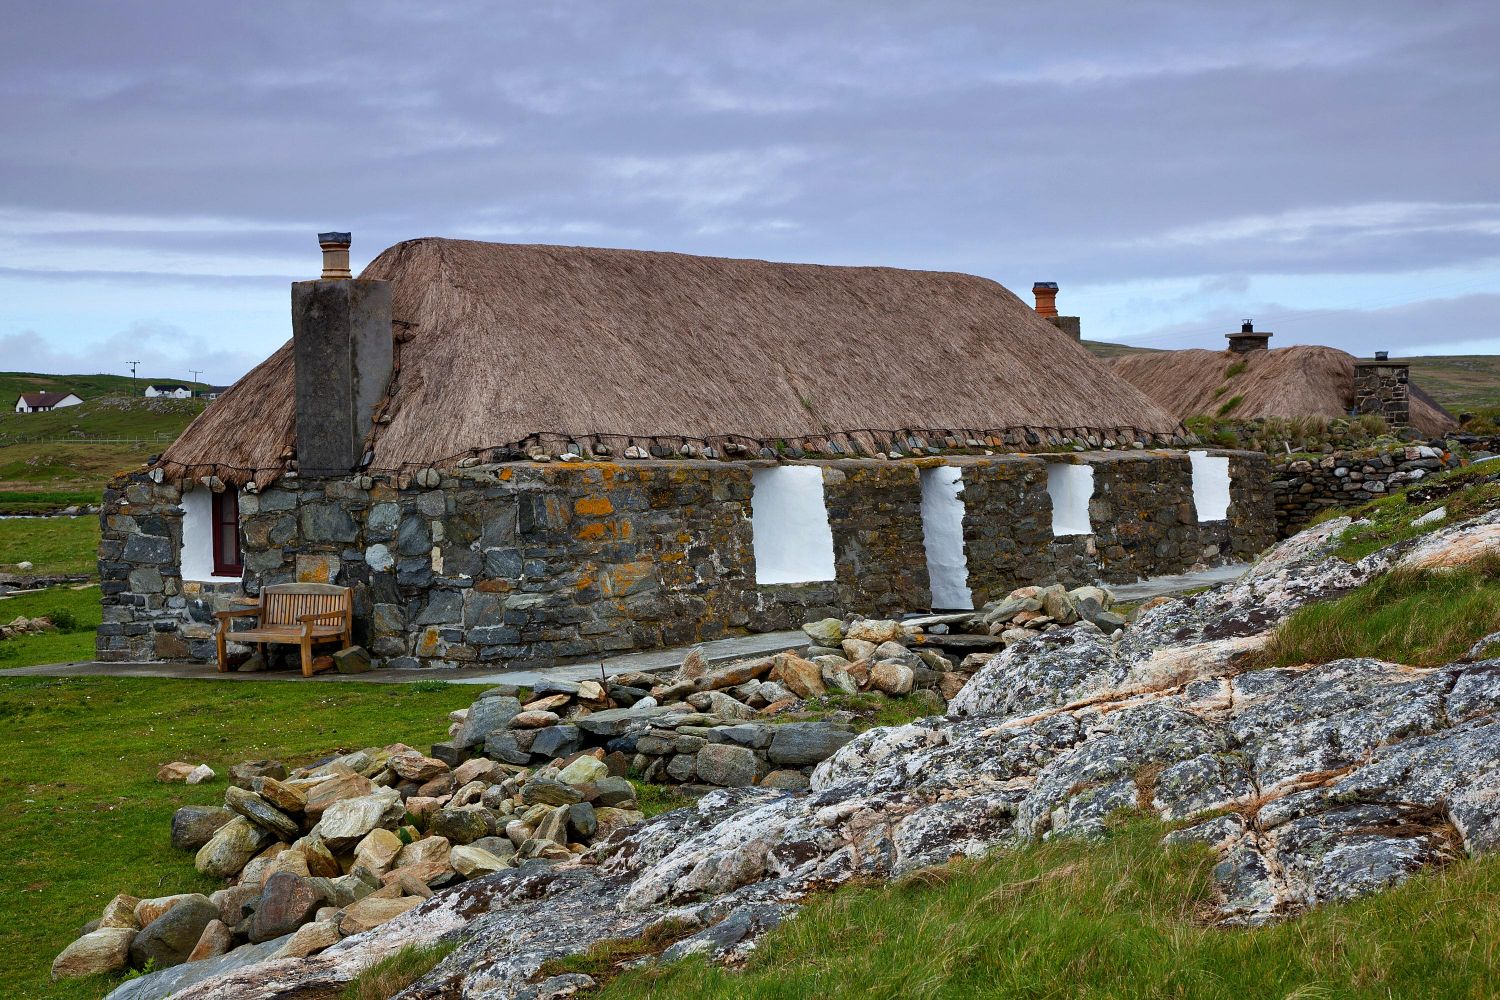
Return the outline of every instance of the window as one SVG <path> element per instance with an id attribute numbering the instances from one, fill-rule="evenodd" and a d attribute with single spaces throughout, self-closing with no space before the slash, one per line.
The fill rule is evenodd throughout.
<path id="1" fill-rule="evenodd" d="M 1089 502 L 1093 494 L 1094 484 L 1094 471 L 1092 466 L 1057 463 L 1048 465 L 1048 478 L 1047 489 L 1053 506 L 1053 535 L 1060 536 L 1091 534 L 1092 530 L 1089 515 Z"/>
<path id="2" fill-rule="evenodd" d="M 210 582 L 240 581 L 242 574 L 242 558 L 238 525 L 238 494 L 231 489 L 218 494 L 200 486 L 184 493 L 181 500 L 182 520 L 182 546 L 179 554 L 182 578 L 189 581 Z"/>
<path id="3" fill-rule="evenodd" d="M 963 487 L 961 469 L 950 466 L 921 469 L 921 512 L 925 553 L 930 585 L 932 608 L 947 610 L 972 610 L 974 605 L 971 591 L 967 584 L 968 571 L 963 538 L 963 522 L 966 510 L 962 495 Z"/>
<path id="4" fill-rule="evenodd" d="M 1210 456 L 1204 451 L 1190 451 L 1194 505 L 1197 519 L 1200 523 L 1227 519 L 1230 496 L 1229 460 L 1227 456 Z"/>
<path id="5" fill-rule="evenodd" d="M 216 576 L 240 576 L 242 572 L 242 561 L 239 532 L 238 492 L 229 488 L 221 492 L 212 494 L 213 554 L 214 572 Z"/>
<path id="6" fill-rule="evenodd" d="M 752 529 L 757 584 L 797 583 L 834 580 L 836 576 L 833 542 L 823 491 L 822 469 L 815 466 L 780 466 L 773 468 L 757 469 L 752 474 Z"/>

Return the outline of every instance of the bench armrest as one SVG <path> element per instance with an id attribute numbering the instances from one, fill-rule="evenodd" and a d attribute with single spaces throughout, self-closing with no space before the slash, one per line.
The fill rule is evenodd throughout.
<path id="1" fill-rule="evenodd" d="M 256 605 L 214 612 L 214 617 L 222 620 L 226 620 L 233 617 L 248 616 L 258 616 L 261 612 L 260 605 Z"/>
<path id="2" fill-rule="evenodd" d="M 340 610 L 307 615 L 298 616 L 297 621 L 305 624 L 326 621 L 331 621 L 342 623 L 346 617 L 346 612 Z"/>

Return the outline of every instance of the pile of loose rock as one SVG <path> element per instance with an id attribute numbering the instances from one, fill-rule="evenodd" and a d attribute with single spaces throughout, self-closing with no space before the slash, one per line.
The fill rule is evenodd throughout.
<path id="1" fill-rule="evenodd" d="M 477 758 L 455 768 L 400 743 L 380 749 L 365 749 L 289 773 L 276 761 L 247 762 L 233 768 L 223 807 L 185 806 L 172 817 L 172 844 L 196 852 L 196 869 L 229 884 L 211 895 L 183 894 L 143 900 L 123 893 L 53 962 L 53 977 L 171 966 L 216 958 L 243 947 L 258 957 L 304 957 L 393 918 L 452 884 L 521 865 L 542 866 L 575 857 L 612 832 L 642 820 L 630 781 L 611 773 L 597 751 L 534 770 Z M 181 780 L 174 770 L 165 780 Z"/>
<path id="2" fill-rule="evenodd" d="M 535 765 L 585 749 L 602 750 L 613 772 L 633 774 L 652 783 L 730 787 L 805 788 L 812 769 L 853 738 L 856 710 L 827 708 L 830 696 L 864 696 L 864 700 L 905 699 L 914 714 L 939 715 L 990 655 L 1021 640 L 1086 619 L 1109 633 L 1122 628 L 1125 619 L 1108 610 L 1113 598 L 1102 588 L 1082 587 L 1071 591 L 1059 586 L 1021 588 L 977 611 L 894 620 L 829 618 L 803 625 L 811 646 L 712 667 L 694 652 L 669 679 L 637 672 L 583 681 L 551 680 L 537 685 L 523 705 L 512 686 L 486 690 L 469 709 L 452 713 L 449 742 L 435 746 L 433 755 L 455 766 L 474 754 L 514 765 Z"/>
<path id="3" fill-rule="evenodd" d="M 18 616 L 9 623 L 4 625 L 0 625 L 0 639 L 9 639 L 14 637 L 56 631 L 56 627 L 50 618 L 43 616 L 28 619 L 24 616 Z"/>

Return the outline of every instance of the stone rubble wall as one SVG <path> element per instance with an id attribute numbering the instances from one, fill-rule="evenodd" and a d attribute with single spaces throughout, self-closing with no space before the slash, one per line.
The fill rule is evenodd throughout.
<path id="1" fill-rule="evenodd" d="M 1314 458 L 1289 458 L 1274 464 L 1272 484 L 1278 537 L 1285 538 L 1297 533 L 1326 509 L 1360 505 L 1443 470 L 1457 467 L 1461 461 L 1451 453 L 1429 445 L 1418 445 L 1372 454 L 1340 451 Z"/>
<path id="2" fill-rule="evenodd" d="M 922 536 L 920 468 L 937 460 L 850 460 L 821 461 L 838 579 L 812 584 L 757 586 L 754 580 L 750 462 L 677 461 L 518 463 L 464 468 L 403 487 L 382 478 L 284 479 L 263 492 L 241 494 L 244 585 L 183 581 L 181 490 L 142 472 L 117 480 L 104 494 L 100 559 L 104 612 L 97 653 L 104 660 L 213 659 L 213 612 L 267 585 L 294 581 L 339 583 L 355 590 L 355 639 L 389 667 L 452 666 L 517 661 L 536 665 L 702 641 L 740 632 L 789 628 L 848 608 L 881 615 L 926 608 L 930 601 Z M 1273 541 L 1268 464 L 1259 454 L 1230 451 L 1232 499 L 1229 521 L 1200 525 L 1194 519 L 1189 461 L 1183 452 L 1130 451 L 945 458 L 963 469 L 967 558 L 976 605 L 1021 585 L 1126 580 L 1247 556 Z M 1045 465 L 1059 461 L 1088 463 L 1095 468 L 1094 534 L 1053 539 Z"/>

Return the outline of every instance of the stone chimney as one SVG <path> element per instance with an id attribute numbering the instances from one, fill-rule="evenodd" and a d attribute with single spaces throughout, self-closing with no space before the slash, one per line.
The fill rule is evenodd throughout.
<path id="1" fill-rule="evenodd" d="M 1247 319 L 1243 321 L 1239 332 L 1225 335 L 1229 342 L 1228 348 L 1231 352 L 1242 354 L 1268 349 L 1268 340 L 1273 334 L 1269 332 L 1254 332 L 1252 320 Z"/>
<path id="2" fill-rule="evenodd" d="M 1373 360 L 1357 359 L 1354 364 L 1354 414 L 1381 414 L 1392 427 L 1407 427 L 1410 422 L 1409 362 L 1390 360 L 1387 351 L 1376 352 Z"/>
<path id="3" fill-rule="evenodd" d="M 1054 282 L 1034 282 L 1033 291 L 1035 299 L 1035 309 L 1038 314 L 1075 340 L 1081 340 L 1081 321 L 1079 316 L 1060 316 L 1056 307 L 1056 297 L 1058 293 L 1058 285 Z"/>
<path id="4" fill-rule="evenodd" d="M 323 252 L 323 274 L 319 280 L 294 282 L 291 293 L 296 402 L 296 449 L 300 475 L 340 476 L 360 467 L 375 408 L 388 386 L 393 362 L 391 287 L 387 281 L 352 279 L 349 267 L 350 233 L 320 233 L 318 239 Z"/>

